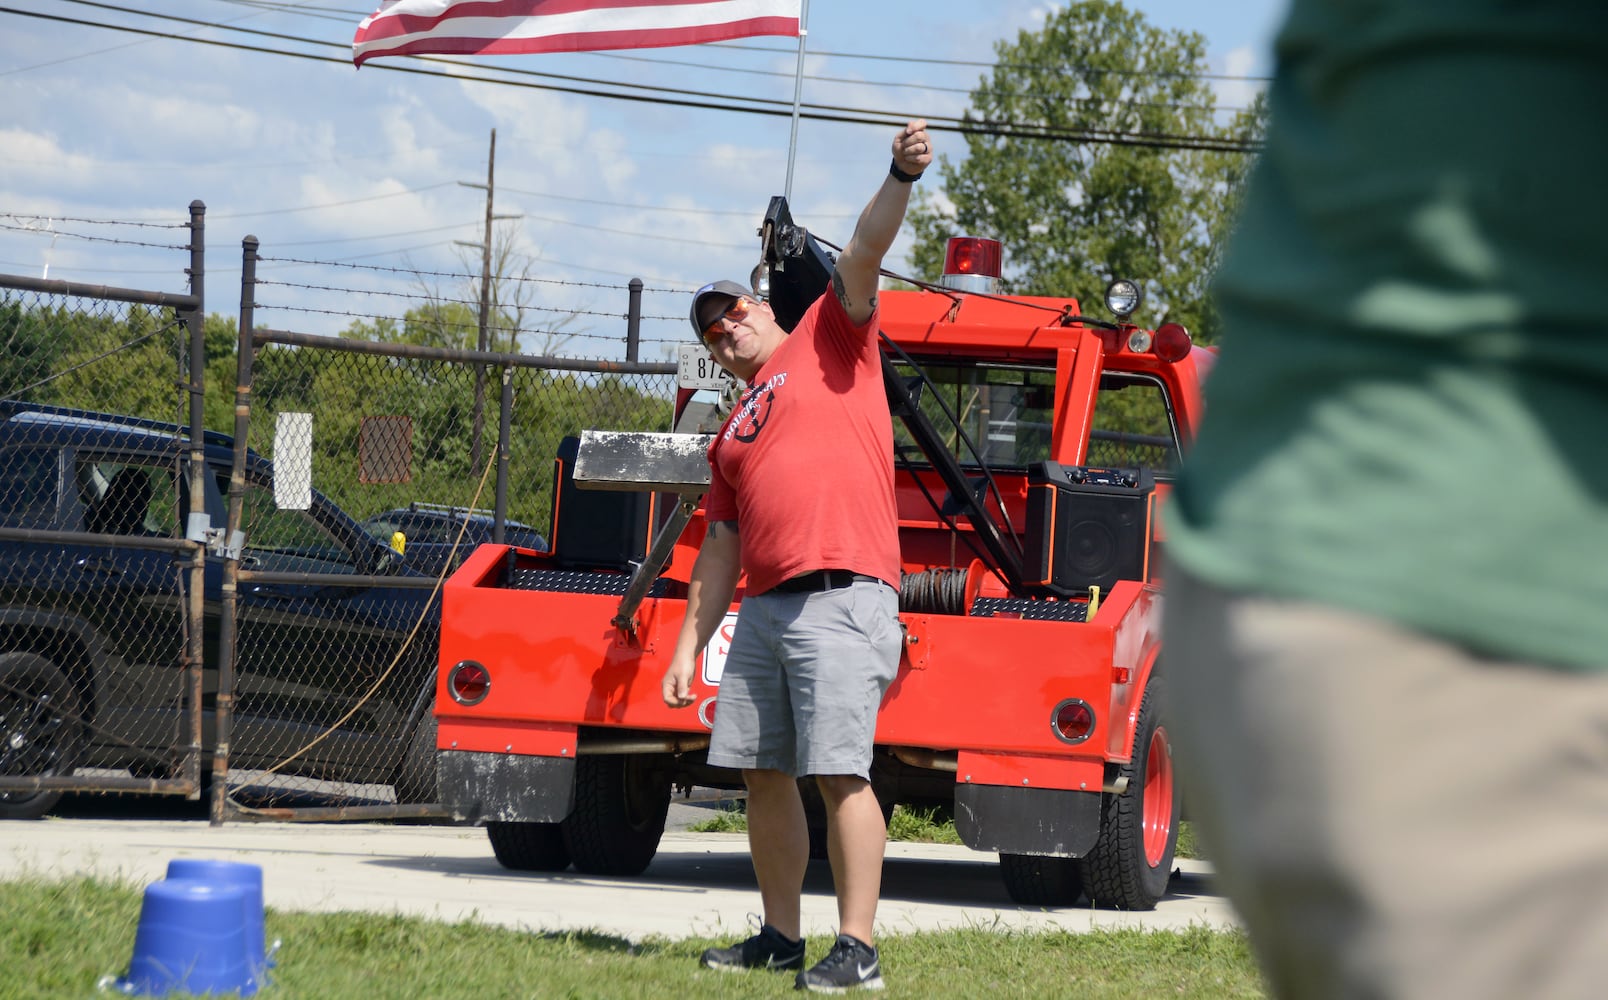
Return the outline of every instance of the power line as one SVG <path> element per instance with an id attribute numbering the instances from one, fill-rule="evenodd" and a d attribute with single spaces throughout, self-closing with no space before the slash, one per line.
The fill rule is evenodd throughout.
<path id="1" fill-rule="evenodd" d="M 431 70 L 423 67 L 369 62 L 376 69 L 449 79 L 456 82 L 472 81 L 644 103 L 782 117 L 792 115 L 792 103 L 773 99 L 732 97 L 673 88 L 631 85 L 522 70 L 500 70 L 521 77 L 568 80 L 646 91 L 650 94 L 621 92 Z M 1137 132 L 1092 128 L 1061 128 L 1030 123 L 982 122 L 966 117 L 926 116 L 931 130 L 983 136 L 1168 149 L 1249 153 L 1257 151 L 1259 144 L 1226 137 Z M 154 31 L 130 26 L 112 25 L 0 6 L 0 13 L 18 14 L 41 19 L 245 51 L 345 65 L 348 59 Z M 809 120 L 897 127 L 916 115 L 829 105 L 803 104 L 798 116 Z M 419 60 L 462 68 L 473 65 L 434 58 Z M 307 44 L 326 46 L 339 44 L 299 38 Z M 113 8 L 129 13 L 145 13 L 125 8 Z M 648 95 L 683 94 L 681 98 Z M 728 103 L 733 100 L 746 101 L 750 105 Z"/>
<path id="2" fill-rule="evenodd" d="M 986 68 L 996 67 L 1032 70 L 1045 68 L 1039 65 L 942 59 L 863 53 L 838 53 L 826 51 L 812 51 L 809 55 L 907 63 Z M 1200 72 L 1167 72 L 1077 67 L 1080 71 L 1095 74 L 1148 76 L 1203 79 L 1233 82 L 1271 82 L 1272 77 L 1206 73 Z M 739 43 L 711 43 L 712 47 L 739 49 L 781 55 L 794 55 L 794 51 Z"/>
<path id="3" fill-rule="evenodd" d="M 364 197 L 355 198 L 344 201 L 242 213 L 220 214 L 209 216 L 211 220 L 231 220 L 302 212 L 344 207 L 350 205 L 416 194 L 453 185 L 457 182 L 445 181 L 419 188 Z"/>
<path id="4" fill-rule="evenodd" d="M 911 56 L 810 50 L 807 54 L 814 57 L 930 65 L 943 67 L 1043 69 L 1039 66 L 983 61 Z M 364 16 L 335 8 L 265 0 L 217 0 L 226 3 L 290 13 L 304 13 L 308 16 L 349 23 Z M 1144 75 L 1173 78 L 1192 78 L 1231 82 L 1271 82 L 1272 77 L 1198 72 L 1165 73 L 1153 71 L 1081 68 L 1084 72 L 1112 75 Z M 735 42 L 707 43 L 700 48 L 720 48 L 791 57 L 796 56 L 796 49 L 785 49 Z M 656 61 L 643 57 L 627 57 L 612 53 L 595 52 L 584 54 L 636 61 Z M 727 69 L 716 64 L 683 63 L 669 62 L 694 68 Z M 806 75 L 808 79 L 831 79 Z M 788 78 L 793 74 L 777 74 Z M 313 14 L 315 10 L 329 13 Z"/>
<path id="5" fill-rule="evenodd" d="M 718 210 L 692 207 L 684 208 L 627 203 L 525 190 L 513 187 L 499 186 L 501 191 L 547 199 L 637 211 L 658 212 L 687 215 L 753 218 L 756 213 L 751 210 Z M 816 213 L 817 218 L 857 218 L 859 213 L 840 213 L 832 214 Z"/>

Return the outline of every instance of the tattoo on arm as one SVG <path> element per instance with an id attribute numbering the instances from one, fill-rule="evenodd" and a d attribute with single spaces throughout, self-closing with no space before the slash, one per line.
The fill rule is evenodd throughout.
<path id="1" fill-rule="evenodd" d="M 734 535 L 737 534 L 738 523 L 734 520 L 728 521 L 717 521 L 709 524 L 707 534 L 711 537 L 715 537 L 719 535 L 724 531 L 728 531 Z"/>
<path id="2" fill-rule="evenodd" d="M 851 311 L 851 302 L 839 271 L 833 270 L 831 277 L 831 282 L 835 295 L 846 313 Z M 874 311 L 876 307 L 877 299 L 873 293 L 869 301 L 869 306 Z"/>

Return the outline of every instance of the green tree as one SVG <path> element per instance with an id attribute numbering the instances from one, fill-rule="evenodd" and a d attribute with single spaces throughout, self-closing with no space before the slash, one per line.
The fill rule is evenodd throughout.
<path id="1" fill-rule="evenodd" d="M 964 161 L 941 156 L 942 197 L 923 191 L 909 214 L 917 240 L 910 257 L 922 275 L 939 273 L 946 239 L 959 233 L 999 238 L 1006 247 L 1007 287 L 1020 294 L 1077 295 L 1092 313 L 1108 280 L 1120 275 L 1143 283 L 1147 299 L 1138 319 L 1147 323 L 1182 322 L 1204 342 L 1217 334 L 1207 291 L 1217 243 L 1228 228 L 1236 189 L 1250 156 L 1224 147 L 1259 136 L 1261 116 L 1254 112 L 1218 126 L 1202 35 L 1157 28 L 1115 0 L 1088 0 L 1052 11 L 1042 28 L 996 44 L 997 64 L 972 92 Z"/>

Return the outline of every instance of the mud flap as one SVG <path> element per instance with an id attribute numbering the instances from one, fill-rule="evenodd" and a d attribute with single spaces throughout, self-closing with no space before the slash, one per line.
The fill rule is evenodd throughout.
<path id="1" fill-rule="evenodd" d="M 963 783 L 955 787 L 955 824 L 963 843 L 976 850 L 1015 854 L 1081 857 L 1093 847 L 1100 833 L 1101 793 L 1095 792 Z"/>
<path id="2" fill-rule="evenodd" d="M 457 820 L 475 822 L 557 822 L 563 820 L 573 809 L 575 760 L 570 757 L 551 757 L 467 751 L 441 751 L 437 761 L 442 803 Z"/>

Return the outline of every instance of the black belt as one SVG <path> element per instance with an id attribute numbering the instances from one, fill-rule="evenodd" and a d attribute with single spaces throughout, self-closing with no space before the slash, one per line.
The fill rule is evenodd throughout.
<path id="1" fill-rule="evenodd" d="M 824 569 L 807 573 L 784 581 L 770 589 L 776 592 L 788 593 L 825 591 L 847 587 L 856 582 L 881 582 L 878 578 L 845 570 L 836 570 Z"/>

